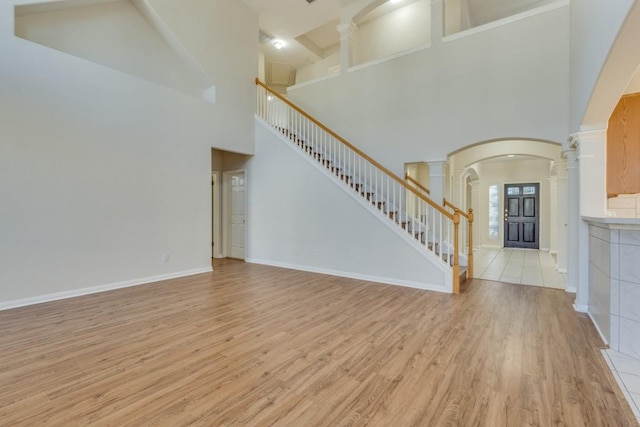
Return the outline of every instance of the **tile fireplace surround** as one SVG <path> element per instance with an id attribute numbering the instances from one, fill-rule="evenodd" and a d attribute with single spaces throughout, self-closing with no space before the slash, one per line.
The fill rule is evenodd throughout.
<path id="1" fill-rule="evenodd" d="M 611 349 L 640 360 L 640 219 L 604 218 L 584 218 L 589 225 L 589 314 Z"/>
<path id="2" fill-rule="evenodd" d="M 640 218 L 583 218 L 589 226 L 589 314 L 604 340 L 609 344 L 609 349 L 602 352 L 640 424 L 640 234 Z"/>

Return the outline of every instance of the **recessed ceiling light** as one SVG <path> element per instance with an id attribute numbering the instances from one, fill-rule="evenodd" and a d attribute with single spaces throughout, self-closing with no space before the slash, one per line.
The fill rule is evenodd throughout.
<path id="1" fill-rule="evenodd" d="M 394 4 L 401 2 L 403 0 L 389 0 L 389 3 Z"/>
<path id="2" fill-rule="evenodd" d="M 279 50 L 283 48 L 285 46 L 285 42 L 281 40 L 274 40 L 273 43 L 274 48 Z"/>
<path id="3" fill-rule="evenodd" d="M 509 158 L 513 158 L 516 156 L 513 154 L 511 154 L 506 156 Z"/>

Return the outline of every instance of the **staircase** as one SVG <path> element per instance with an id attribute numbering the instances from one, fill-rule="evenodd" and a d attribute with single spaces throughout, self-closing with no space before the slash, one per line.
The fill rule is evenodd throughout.
<path id="1" fill-rule="evenodd" d="M 397 232 L 410 236 L 412 242 L 429 253 L 434 262 L 440 263 L 450 270 L 452 277 L 452 291 L 457 294 L 460 290 L 461 278 L 463 283 L 466 276 L 465 271 L 461 270 L 458 246 L 460 215 L 459 211 L 449 212 L 381 165 L 286 99 L 256 79 L 258 91 L 258 103 L 257 114 L 261 119 L 287 139 L 302 152 L 333 175 L 357 197 L 369 204 L 386 220 L 393 224 Z"/>

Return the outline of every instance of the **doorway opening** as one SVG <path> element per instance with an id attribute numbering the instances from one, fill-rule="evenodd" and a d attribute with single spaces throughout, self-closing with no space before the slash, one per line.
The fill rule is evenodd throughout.
<path id="1" fill-rule="evenodd" d="M 244 260 L 246 255 L 247 241 L 246 231 L 247 227 L 247 208 L 248 183 L 246 169 L 251 156 L 215 149 L 211 149 L 211 170 L 212 188 L 211 195 L 212 217 L 211 226 L 212 258 L 232 258 Z"/>
<path id="2" fill-rule="evenodd" d="M 448 200 L 463 209 L 473 208 L 474 277 L 544 286 L 564 286 L 565 281 L 559 274 L 566 270 L 567 218 L 566 200 L 568 191 L 567 184 L 566 160 L 563 156 L 560 144 L 549 141 L 521 139 L 504 139 L 485 142 L 469 146 L 448 155 L 451 187 L 443 189 Z M 525 254 L 520 250 L 528 250 L 533 253 Z"/>

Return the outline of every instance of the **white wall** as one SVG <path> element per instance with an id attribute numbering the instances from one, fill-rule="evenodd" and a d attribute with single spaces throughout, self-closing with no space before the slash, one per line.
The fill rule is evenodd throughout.
<path id="1" fill-rule="evenodd" d="M 354 34 L 352 44 L 354 65 L 360 64 L 394 54 L 401 51 L 426 45 L 430 42 L 431 27 L 430 6 L 430 0 L 420 0 L 394 11 L 364 22 L 358 25 L 358 29 Z"/>
<path id="2" fill-rule="evenodd" d="M 603 66 L 622 24 L 635 0 L 618 0 L 614 1 L 600 0 L 581 0 L 571 2 L 571 124 L 570 133 L 580 131 L 584 121 L 584 117 Z M 606 118 L 595 116 L 587 123 L 588 128 L 602 129 L 606 127 Z M 628 81 L 620 81 L 619 83 L 623 89 Z M 615 108 L 615 102 L 609 113 Z M 625 79 L 631 76 L 621 76 Z"/>
<path id="3" fill-rule="evenodd" d="M 178 56 L 144 18 L 131 2 L 127 1 L 114 2 L 41 13 L 30 14 L 16 17 L 16 35 L 43 45 L 125 72 L 186 92 L 199 97 L 207 84 L 183 64 Z"/>
<path id="4" fill-rule="evenodd" d="M 249 204 L 247 208 L 248 261 L 361 278 L 422 288 L 451 291 L 451 273 L 432 264 L 426 257 L 433 257 L 424 250 L 409 243 L 404 238 L 386 225 L 384 221 L 392 222 L 377 211 L 372 212 L 336 184 L 339 180 L 314 163 L 309 162 L 297 148 L 285 142 L 259 121 L 256 125 L 256 156 L 250 161 L 248 175 Z"/>
<path id="5" fill-rule="evenodd" d="M 213 146 L 234 147 L 231 151 L 251 152 L 253 145 L 253 115 L 255 111 L 256 99 L 255 79 L 258 75 L 257 15 L 242 2 L 235 0 L 148 0 L 189 53 L 213 81 L 216 88 L 216 114 L 211 117 L 219 131 L 212 143 Z"/>
<path id="6" fill-rule="evenodd" d="M 340 61 L 340 52 L 336 52 L 312 64 L 301 67 L 296 70 L 296 84 L 302 83 L 322 78 L 330 75 L 330 70 L 331 68 L 339 65 Z"/>
<path id="7" fill-rule="evenodd" d="M 260 81 L 265 82 L 266 80 L 266 71 L 265 69 L 266 65 L 265 60 L 265 56 L 263 52 L 259 50 L 258 65 L 258 77 Z"/>
<path id="8" fill-rule="evenodd" d="M 444 0 L 443 5 L 444 10 L 443 17 L 444 21 L 443 26 L 444 35 L 450 35 L 467 28 L 463 24 L 463 11 L 467 3 L 460 0 Z"/>
<path id="9" fill-rule="evenodd" d="M 516 137 L 563 142 L 568 134 L 569 96 L 569 7 L 563 7 L 452 41 L 434 44 L 431 48 L 313 84 L 289 90 L 290 98 L 344 137 L 400 176 L 406 163 L 429 160 L 443 160 L 453 151 L 477 142 L 509 137 Z"/>
<path id="10" fill-rule="evenodd" d="M 210 269 L 211 246 L 210 146 L 250 153 L 253 149 L 253 119 L 255 92 L 252 81 L 246 82 L 246 76 L 257 73 L 256 15 L 247 8 L 229 0 L 181 3 L 181 18 L 193 15 L 191 26 L 233 27 L 235 32 L 248 34 L 245 41 L 230 42 L 233 38 L 201 38 L 202 51 L 209 47 L 211 55 L 222 55 L 226 49 L 236 49 L 232 58 L 219 58 L 214 69 L 210 60 L 206 65 L 216 81 L 219 95 L 216 106 L 156 84 L 13 36 L 13 1 L 1 0 L 0 9 L 0 161 L 0 308 L 33 301 L 48 294 L 76 294 L 87 288 L 139 281 L 151 277 Z M 169 262 L 162 262 L 162 254 L 170 254 Z"/>
<path id="11" fill-rule="evenodd" d="M 549 249 L 550 244 L 551 212 L 551 205 L 557 202 L 550 200 L 550 188 L 549 183 L 550 161 L 545 159 L 530 159 L 499 162 L 481 162 L 476 168 L 479 174 L 479 189 L 478 200 L 473 200 L 478 209 L 474 208 L 474 227 L 478 227 L 479 241 L 473 243 L 483 246 L 503 246 L 503 228 L 501 224 L 499 240 L 490 240 L 488 235 L 489 213 L 488 197 L 490 184 L 497 184 L 500 197 L 499 207 L 504 207 L 504 184 L 513 183 L 539 183 L 540 222 L 539 245 L 540 249 Z"/>
<path id="12" fill-rule="evenodd" d="M 630 94 L 639 93 L 640 91 L 640 68 L 638 68 L 627 86 L 625 90 L 625 94 Z"/>

